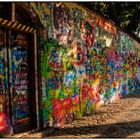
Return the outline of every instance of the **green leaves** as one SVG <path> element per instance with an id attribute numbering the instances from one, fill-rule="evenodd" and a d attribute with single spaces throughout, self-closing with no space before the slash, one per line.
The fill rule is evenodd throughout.
<path id="1" fill-rule="evenodd" d="M 122 28 L 127 32 L 131 34 L 140 41 L 140 33 L 139 29 L 140 19 L 140 3 L 136 2 L 88 2 L 84 3 L 81 3 L 81 5 L 85 6 L 91 10 L 95 11 L 98 14 L 108 19 L 109 20 L 113 21 L 117 26 Z"/>

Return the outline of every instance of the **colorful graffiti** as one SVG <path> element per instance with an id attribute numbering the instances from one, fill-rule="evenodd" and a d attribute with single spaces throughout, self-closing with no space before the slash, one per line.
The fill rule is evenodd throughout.
<path id="1" fill-rule="evenodd" d="M 2 132 L 7 131 L 9 126 L 8 126 L 6 114 L 4 113 L 0 113 L 0 132 Z"/>
<path id="2" fill-rule="evenodd" d="M 69 8 L 68 8 L 63 4 L 58 4 L 60 3 L 56 4 L 56 6 L 54 6 L 53 15 L 54 30 L 54 34 L 57 41 L 58 39 L 59 44 L 62 45 L 62 44 L 66 45 L 71 44 L 71 43 L 73 39 L 73 34 L 72 25 L 73 25 L 72 21 L 72 17 L 70 13 Z"/>
<path id="3" fill-rule="evenodd" d="M 53 3 L 47 3 L 33 2 L 35 3 L 30 3 L 32 7 L 30 10 L 31 10 L 34 15 L 36 13 L 38 15 L 41 22 L 43 26 L 47 31 L 48 33 L 48 37 L 46 38 L 52 38 L 53 36 L 53 28 L 51 23 L 52 13 L 53 7 Z M 33 12 L 34 10 L 35 12 L 35 13 Z"/>
<path id="4" fill-rule="evenodd" d="M 4 41 L 4 31 L 0 30 L 0 37 L 1 35 L 0 42 L 0 133 L 7 131 L 9 127 L 7 122 L 8 118 L 7 117 L 6 102 L 6 98 L 7 94 L 8 84 L 7 80 L 8 80 L 6 72 L 6 57 L 5 59 L 6 53 L 6 47 Z"/>
<path id="5" fill-rule="evenodd" d="M 44 47 L 44 50 L 42 54 L 41 67 L 43 67 L 42 72 L 43 79 L 42 84 L 43 96 L 42 94 L 43 111 L 43 115 L 46 122 L 46 125 L 61 126 L 66 122 L 72 120 L 74 115 L 73 114 L 77 112 L 76 108 L 79 109 L 79 93 L 77 88 L 76 77 L 76 70 L 74 73 L 72 70 L 72 66 L 70 62 L 70 55 L 65 55 L 69 53 L 64 47 L 59 45 L 55 40 L 48 40 Z M 70 89 L 72 85 L 73 89 Z"/>
<path id="6" fill-rule="evenodd" d="M 21 124 L 28 123 L 30 120 L 30 106 L 29 83 L 28 73 L 29 73 L 28 53 L 28 47 L 27 49 L 28 43 L 28 41 L 25 35 L 20 33 L 18 34 L 14 32 L 13 32 L 11 36 L 11 53 L 10 58 L 11 56 L 10 64 L 11 80 L 12 86 L 11 84 L 12 98 L 12 112 L 13 124 L 16 128 L 16 126 Z"/>
<path id="7" fill-rule="evenodd" d="M 137 93 L 139 83 L 138 83 L 136 74 L 138 70 L 138 62 L 140 61 L 138 55 L 139 50 L 134 40 L 129 37 L 122 32 L 121 31 L 117 31 L 115 27 L 106 21 L 94 15 L 74 4 L 60 3 L 55 3 L 53 9 L 53 19 L 52 23 L 54 28 L 54 39 L 50 39 L 45 42 L 41 51 L 41 69 L 40 67 L 41 76 L 42 106 L 44 127 L 49 125 L 55 127 L 62 127 L 66 123 L 76 118 L 89 113 L 94 112 L 95 108 L 99 107 L 104 104 L 118 100 L 122 96 L 129 93 Z"/>

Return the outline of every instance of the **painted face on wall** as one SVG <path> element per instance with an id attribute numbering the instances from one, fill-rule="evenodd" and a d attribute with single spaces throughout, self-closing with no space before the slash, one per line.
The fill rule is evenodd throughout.
<path id="1" fill-rule="evenodd" d="M 71 45 L 72 52 L 72 56 L 71 57 L 73 65 L 80 65 L 84 63 L 85 57 L 84 49 L 82 47 L 82 42 L 77 40 L 74 40 Z"/>

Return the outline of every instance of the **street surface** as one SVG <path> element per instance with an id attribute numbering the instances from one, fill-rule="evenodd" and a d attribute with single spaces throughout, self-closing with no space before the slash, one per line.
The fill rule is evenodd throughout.
<path id="1" fill-rule="evenodd" d="M 78 120 L 76 120 L 70 123 L 65 125 L 64 128 L 59 129 L 55 129 L 51 131 L 47 129 L 40 132 L 36 132 L 21 136 L 20 138 L 140 138 L 140 93 L 138 94 L 128 95 L 122 99 L 113 103 L 104 106 L 97 110 L 93 115 L 85 116 Z"/>

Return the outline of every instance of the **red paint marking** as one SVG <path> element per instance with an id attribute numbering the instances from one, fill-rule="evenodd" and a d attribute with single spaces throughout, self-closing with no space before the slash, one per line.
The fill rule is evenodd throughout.
<path id="1" fill-rule="evenodd" d="M 4 113 L 0 113 L 0 132 L 5 131 L 8 129 L 8 126 L 6 118 L 6 114 Z"/>

